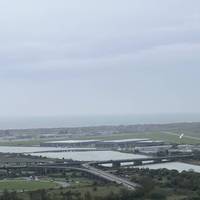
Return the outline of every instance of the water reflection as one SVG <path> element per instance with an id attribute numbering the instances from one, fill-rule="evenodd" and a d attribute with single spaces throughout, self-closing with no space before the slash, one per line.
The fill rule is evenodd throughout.
<path id="1" fill-rule="evenodd" d="M 196 165 L 190 164 L 179 162 L 169 162 L 171 163 L 166 163 L 154 164 L 150 164 L 141 166 L 137 166 L 138 168 L 142 168 L 157 169 L 165 168 L 170 170 L 174 169 L 179 171 L 180 172 L 185 171 L 183 170 L 188 171 L 193 170 L 191 171 L 199 172 L 200 174 L 200 166 Z"/>

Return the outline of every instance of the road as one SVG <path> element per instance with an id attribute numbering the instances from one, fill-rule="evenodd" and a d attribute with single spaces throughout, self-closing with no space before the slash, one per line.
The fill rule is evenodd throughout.
<path id="1" fill-rule="evenodd" d="M 89 163 L 82 164 L 83 167 L 89 171 L 87 172 L 91 172 L 90 173 L 105 179 L 109 181 L 114 182 L 118 184 L 120 184 L 126 187 L 127 189 L 131 190 L 135 190 L 137 186 L 138 188 L 139 186 L 139 185 L 133 182 L 131 182 L 123 178 L 121 178 L 119 177 L 104 171 L 91 166 L 90 163 Z"/>
<path id="2" fill-rule="evenodd" d="M 49 164 L 41 165 L 23 166 L 10 166 L 0 167 L 0 169 L 24 169 L 28 168 L 32 170 L 37 169 L 59 169 L 63 170 L 68 169 L 72 169 L 80 171 L 84 171 L 90 174 L 92 174 L 103 179 L 107 180 L 111 182 L 115 182 L 115 183 L 123 185 L 125 187 L 130 190 L 135 190 L 139 185 L 135 183 L 129 181 L 123 178 L 118 177 L 114 175 L 104 171 L 91 166 L 90 167 L 90 163 L 86 163 L 82 164 L 82 167 L 71 167 L 63 165 L 53 164 L 47 165 Z"/>
<path id="3" fill-rule="evenodd" d="M 127 159 L 112 160 L 98 161 L 91 162 L 91 164 L 100 165 L 98 164 L 120 163 L 136 162 L 141 161 L 141 162 L 148 161 L 156 161 L 156 163 L 160 163 L 168 161 L 168 162 L 180 159 L 190 158 L 194 156 L 192 154 L 190 155 L 184 155 L 170 156 L 154 157 L 156 156 L 152 157 L 139 158 Z M 138 164 L 137 165 L 141 165 L 144 163 L 140 163 Z M 135 165 L 136 166 L 136 163 Z"/>

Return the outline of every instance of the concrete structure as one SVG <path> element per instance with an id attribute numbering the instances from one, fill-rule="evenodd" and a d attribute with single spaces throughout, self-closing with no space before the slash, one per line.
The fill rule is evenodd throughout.
<path id="1" fill-rule="evenodd" d="M 33 164 L 21 166 L 22 165 L 14 166 L 12 165 L 0 166 L 0 170 L 6 170 L 8 174 L 10 171 L 21 170 L 40 171 L 40 170 L 45 174 L 49 172 L 47 171 L 62 171 L 62 172 L 68 169 L 72 169 L 82 171 L 89 173 L 106 180 L 113 182 L 115 182 L 122 185 L 128 189 L 132 190 L 136 190 L 134 189 L 139 186 L 139 185 L 124 178 L 119 177 L 99 169 L 95 168 L 95 166 L 105 164 L 112 164 L 113 167 L 120 167 L 122 163 L 127 162 L 133 162 L 133 165 L 137 165 L 146 164 L 146 162 L 151 161 L 154 163 L 168 162 L 187 159 L 193 157 L 193 155 L 190 155 L 186 156 L 180 156 L 160 157 L 149 158 L 133 159 L 118 160 L 112 161 L 99 161 L 87 163 L 77 162 L 72 161 L 68 163 L 63 162 L 59 164 L 59 163 L 39 164 Z M 74 165 L 76 167 L 70 167 Z"/>
<path id="2" fill-rule="evenodd" d="M 124 139 L 120 140 L 115 140 L 105 141 L 101 141 L 96 144 L 97 147 L 104 148 L 134 148 L 132 147 L 136 146 L 137 143 L 144 141 L 148 141 L 150 139 Z"/>
<path id="3" fill-rule="evenodd" d="M 97 147 L 104 148 L 123 148 L 121 149 L 125 148 L 128 149 L 140 146 L 149 146 L 164 145 L 164 142 L 162 141 L 155 141 L 145 138 L 138 138 L 136 139 L 131 139 L 115 140 L 105 141 L 101 141 L 96 144 Z"/>
<path id="4" fill-rule="evenodd" d="M 104 171 L 96 168 L 95 167 L 90 165 L 90 163 L 86 163 L 82 165 L 84 168 L 88 170 L 88 172 L 105 179 L 109 181 L 114 182 L 118 184 L 122 185 L 128 189 L 131 190 L 135 190 L 138 186 L 139 188 L 139 184 L 132 182 L 124 178 L 119 177 L 110 173 Z"/>
<path id="5" fill-rule="evenodd" d="M 132 149 L 136 147 L 151 146 L 157 146 L 164 145 L 164 142 L 162 141 L 154 141 L 147 138 L 137 138 L 135 139 L 131 139 L 113 140 L 108 140 L 104 141 L 96 140 L 73 140 L 57 141 L 53 141 L 45 142 L 41 143 L 41 146 L 52 147 L 58 147 L 77 148 L 84 147 L 84 148 L 88 147 L 93 148 L 98 148 L 103 149 L 101 148 L 112 149 L 120 149 L 118 148 L 125 149 Z"/>
<path id="6" fill-rule="evenodd" d="M 71 167 L 64 165 L 53 164 L 45 165 L 41 165 L 23 166 L 10 166 L 0 167 L 0 170 L 6 170 L 8 174 L 10 171 L 23 170 L 37 171 L 41 171 L 43 174 L 47 174 L 49 172 L 63 172 L 66 170 L 70 169 L 74 170 L 81 171 L 94 175 L 96 177 L 98 177 L 107 181 L 114 182 L 123 186 L 130 190 L 135 190 L 135 189 L 140 186 L 136 183 L 129 181 L 125 179 L 109 173 L 89 165 L 91 164 L 87 163 L 84 164 L 81 165 L 83 166 L 77 167 Z"/>
<path id="7" fill-rule="evenodd" d="M 136 145 L 138 147 L 155 146 L 160 146 L 165 144 L 165 142 L 164 141 L 156 140 L 145 140 L 143 141 L 138 141 Z"/>
<path id="8" fill-rule="evenodd" d="M 189 155 L 172 156 L 158 157 L 141 158 L 133 159 L 129 159 L 117 160 L 101 161 L 91 162 L 91 165 L 99 165 L 112 164 L 112 167 L 119 167 L 123 164 L 128 163 L 129 166 L 135 166 L 148 164 L 152 163 L 151 164 L 159 163 L 170 162 L 181 160 L 182 160 L 190 158 L 193 158 L 193 155 L 191 154 Z"/>
<path id="9" fill-rule="evenodd" d="M 154 150 L 162 150 L 160 149 L 164 150 L 165 149 L 169 149 L 173 147 L 172 145 L 160 145 L 156 146 L 152 145 L 153 146 L 148 146 L 136 147 L 135 149 L 141 150 L 145 150 L 149 151 Z"/>
<path id="10" fill-rule="evenodd" d="M 135 147 L 135 150 L 140 153 L 145 154 L 156 155 L 160 152 L 162 152 L 167 151 L 173 147 L 172 145 L 160 145 L 156 146 L 143 146 Z"/>
<path id="11" fill-rule="evenodd" d="M 66 140 L 62 141 L 54 141 L 44 142 L 40 144 L 40 146 L 47 147 L 63 147 L 74 148 L 78 147 L 76 148 L 85 147 L 95 147 L 95 144 L 100 141 L 98 140 Z"/>

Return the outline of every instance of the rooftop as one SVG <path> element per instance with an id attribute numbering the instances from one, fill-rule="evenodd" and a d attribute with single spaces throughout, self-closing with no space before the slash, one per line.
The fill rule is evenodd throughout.
<path id="1" fill-rule="evenodd" d="M 158 140 L 146 140 L 144 141 L 138 141 L 140 144 L 140 142 L 145 143 L 160 143 L 164 141 Z"/>
<path id="2" fill-rule="evenodd" d="M 112 142 L 113 143 L 121 143 L 125 142 L 123 143 L 130 142 L 135 142 L 146 141 L 150 140 L 147 138 L 136 138 L 132 139 L 126 139 L 116 140 L 112 140 L 102 141 L 106 143 L 107 142 L 108 143 Z"/>
<path id="3" fill-rule="evenodd" d="M 75 143 L 86 143 L 93 142 L 97 142 L 100 140 L 65 140 L 61 141 L 49 141 L 44 143 L 52 143 L 52 144 L 56 143 L 60 143 L 60 144 L 64 143 L 68 144 Z"/>

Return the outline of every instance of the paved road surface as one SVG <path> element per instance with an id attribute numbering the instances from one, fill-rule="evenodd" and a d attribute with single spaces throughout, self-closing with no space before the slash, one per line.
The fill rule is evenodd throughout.
<path id="1" fill-rule="evenodd" d="M 135 188 L 140 186 L 139 185 L 135 183 L 129 181 L 123 178 L 121 178 L 119 177 L 104 171 L 91 166 L 90 165 L 89 163 L 84 163 L 86 164 L 81 165 L 85 168 L 91 173 L 95 175 L 103 178 L 110 181 L 115 182 L 119 184 L 121 184 L 127 188 L 128 189 L 133 190 L 137 189 Z"/>
<path id="2" fill-rule="evenodd" d="M 27 168 L 34 169 L 38 168 L 45 169 L 72 169 L 80 171 L 84 171 L 88 173 L 92 174 L 99 177 L 112 182 L 123 185 L 125 187 L 130 190 L 134 190 L 137 188 L 135 187 L 140 187 L 138 184 L 131 182 L 123 178 L 121 178 L 117 176 L 104 171 L 91 166 L 90 167 L 90 163 L 89 163 L 82 164 L 82 167 L 71 167 L 63 165 L 60 166 L 60 165 L 53 164 L 49 165 L 44 165 L 26 166 L 12 166 L 0 167 L 0 169 L 22 169 Z"/>

